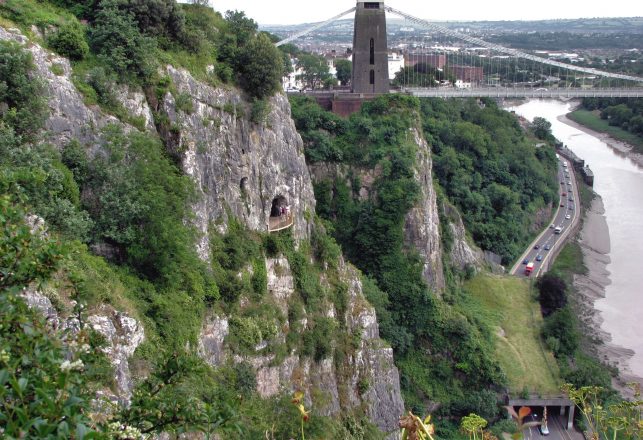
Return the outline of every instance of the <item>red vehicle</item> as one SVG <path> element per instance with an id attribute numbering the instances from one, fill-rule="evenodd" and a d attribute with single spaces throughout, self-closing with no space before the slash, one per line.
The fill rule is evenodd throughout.
<path id="1" fill-rule="evenodd" d="M 534 264 L 535 263 L 531 262 L 526 265 L 525 270 L 524 272 L 526 276 L 529 276 L 532 272 L 534 268 Z"/>

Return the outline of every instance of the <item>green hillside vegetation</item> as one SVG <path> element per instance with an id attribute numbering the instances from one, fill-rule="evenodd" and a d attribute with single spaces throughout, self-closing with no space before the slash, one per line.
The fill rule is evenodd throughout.
<path id="1" fill-rule="evenodd" d="M 481 274 L 466 282 L 462 288 L 471 296 L 469 307 L 476 310 L 481 318 L 493 328 L 496 345 L 496 355 L 507 376 L 509 390 L 514 395 L 526 392 L 545 395 L 559 395 L 561 380 L 558 373 L 558 365 L 548 349 L 544 348 L 540 336 L 540 329 L 543 323 L 538 303 L 533 300 L 533 292 L 529 282 L 520 278 Z"/>
<path id="2" fill-rule="evenodd" d="M 190 225 L 190 205 L 195 200 L 193 182 L 179 170 L 161 141 L 148 133 L 124 133 L 118 126 L 106 126 L 100 137 L 101 152 L 90 157 L 78 142 L 71 141 L 60 151 L 44 142 L 40 134 L 47 112 L 42 83 L 32 76 L 33 66 L 30 54 L 14 43 L 0 42 L 0 100 L 6 108 L 0 114 L 0 157 L 1 229 L 0 311 L 0 383 L 10 385 L 0 387 L 4 435 L 35 437 L 53 433 L 55 438 L 80 438 L 108 438 L 109 432 L 128 429 L 133 439 L 140 433 L 197 431 L 218 433 L 225 437 L 259 438 L 272 431 L 277 439 L 298 436 L 300 414 L 287 395 L 265 400 L 257 396 L 252 368 L 244 363 L 211 368 L 195 354 L 196 339 L 206 313 L 231 313 L 229 344 L 234 353 L 244 354 L 264 340 L 269 343 L 263 354 L 274 354 L 277 360 L 294 351 L 304 358 L 318 360 L 332 358 L 338 370 L 355 349 L 353 339 L 336 320 L 325 317 L 329 303 L 340 313 L 346 309 L 347 291 L 334 269 L 340 251 L 321 227 L 316 229 L 312 243 L 301 243 L 297 251 L 288 232 L 276 237 L 253 233 L 232 222 L 226 235 L 211 235 L 212 265 L 199 260 L 195 249 L 196 231 Z M 79 352 L 72 357 L 60 342 L 62 335 L 50 329 L 15 294 L 35 281 L 64 317 L 94 314 L 102 304 L 110 304 L 143 322 L 147 340 L 137 350 L 131 362 L 133 372 L 147 378 L 138 381 L 130 407 L 115 407 L 108 419 L 88 420 L 92 390 L 114 387 L 111 366 L 99 350 L 105 341 L 89 328 L 82 327 L 80 345 L 87 344 L 94 357 Z M 265 255 L 286 254 L 293 271 L 297 292 L 291 303 L 292 314 L 284 318 L 264 299 L 266 291 Z M 360 410 L 336 419 L 315 415 L 307 426 L 307 438 L 377 438 L 381 436 Z M 46 220 L 48 231 L 45 239 L 32 235 L 24 222 L 25 213 L 36 214 Z M 278 325 L 290 320 L 290 330 L 284 343 L 273 339 Z M 68 402 L 34 399 L 39 393 L 72 399 Z M 16 365 L 36 363 L 29 378 Z M 329 286 L 321 287 L 318 275 L 325 266 Z M 305 330 L 300 324 L 305 306 L 309 324 Z M 66 395 L 47 390 L 53 387 L 69 390 Z M 246 298 L 249 305 L 240 310 L 240 297 Z M 89 249 L 100 249 L 103 256 L 93 255 Z"/>
<path id="3" fill-rule="evenodd" d="M 583 108 L 579 108 L 567 115 L 570 119 L 595 131 L 605 133 L 616 139 L 632 145 L 635 151 L 640 153 L 643 152 L 643 109 L 635 107 L 633 108 L 623 103 L 612 105 L 605 105 L 601 102 L 597 104 L 591 104 L 584 101 Z"/>
<path id="4" fill-rule="evenodd" d="M 477 245 L 502 256 L 504 265 L 514 261 L 528 243 L 532 232 L 531 225 L 536 211 L 549 205 L 557 199 L 556 166 L 554 146 L 535 148 L 533 140 L 527 138 L 514 117 L 501 109 L 491 100 L 428 100 L 422 100 L 421 110 L 424 132 L 433 152 L 435 177 L 444 193 L 463 215 L 464 223 Z"/>
<path id="5" fill-rule="evenodd" d="M 430 402 L 440 402 L 437 414 L 457 416 L 475 412 L 486 418 L 493 418 L 497 415 L 496 391 L 506 384 L 505 374 L 509 371 L 515 387 L 545 385 L 549 391 L 556 388 L 556 373 L 537 374 L 527 382 L 519 382 L 520 373 L 505 357 L 504 364 L 498 363 L 494 322 L 479 314 L 469 291 L 459 287 L 460 279 L 471 274 L 453 272 L 450 267 L 445 268 L 449 286 L 442 301 L 423 282 L 417 254 L 402 245 L 402 229 L 406 213 L 416 201 L 419 189 L 413 174 L 417 147 L 408 135 L 410 128 L 446 137 L 448 132 L 459 138 L 449 140 L 453 153 L 465 168 L 443 166 L 445 170 L 455 170 L 455 176 L 446 176 L 441 193 L 479 195 L 486 185 L 496 185 L 478 200 L 482 214 L 477 219 L 464 208 L 465 220 L 478 221 L 481 226 L 492 217 L 500 217 L 502 222 L 521 221 L 495 239 L 494 246 L 503 246 L 526 239 L 531 214 L 555 193 L 555 184 L 549 186 L 549 169 L 555 169 L 553 151 L 536 151 L 510 116 L 505 116 L 490 102 L 483 109 L 474 100 L 461 104 L 449 101 L 427 102 L 404 96 L 383 96 L 364 104 L 361 111 L 345 119 L 324 111 L 310 97 L 291 97 L 293 117 L 305 144 L 308 162 L 331 162 L 345 165 L 348 178 L 315 181 L 318 214 L 330 223 L 330 229 L 349 259 L 374 280 L 367 290 L 367 298 L 376 307 L 381 333 L 393 346 L 407 406 L 421 413 Z M 357 194 L 361 184 L 356 173 L 372 169 L 379 170 L 372 185 L 374 195 L 364 201 Z M 527 331 L 511 336 L 529 342 L 525 347 L 538 348 L 539 335 L 532 324 Z M 524 350 L 525 361 L 545 366 L 545 357 L 539 350 L 533 355 Z M 440 434 L 446 438 L 457 438 L 447 422 L 440 427 Z M 475 180 L 478 186 L 471 188 L 471 176 L 475 169 L 486 175 Z M 515 165 L 503 157 L 522 156 Z M 507 219 L 502 219 L 503 208 L 502 199 L 506 201 Z M 506 185 L 501 188 L 493 180 L 502 178 Z M 515 308 L 530 303 L 526 295 L 523 303 L 515 304 Z M 466 122 L 463 118 L 474 120 L 482 125 Z M 487 132 L 488 127 L 493 127 L 494 137 Z M 505 196 L 490 197 L 494 191 Z M 435 162 L 444 160 L 436 153 Z"/>

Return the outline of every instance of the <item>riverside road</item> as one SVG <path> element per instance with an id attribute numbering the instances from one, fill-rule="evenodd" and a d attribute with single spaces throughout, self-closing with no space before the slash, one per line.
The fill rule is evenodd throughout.
<path id="1" fill-rule="evenodd" d="M 554 255 L 565 242 L 580 219 L 580 212 L 578 188 L 572 164 L 565 158 L 561 156 L 558 164 L 559 201 L 555 215 L 552 221 L 545 230 L 541 232 L 510 270 L 511 274 L 526 278 L 525 272 L 526 262 L 534 262 L 533 273 L 529 276 L 534 278 L 546 271 Z M 562 228 L 560 234 L 555 233 L 556 227 Z M 567 168 L 563 164 L 567 162 Z"/>

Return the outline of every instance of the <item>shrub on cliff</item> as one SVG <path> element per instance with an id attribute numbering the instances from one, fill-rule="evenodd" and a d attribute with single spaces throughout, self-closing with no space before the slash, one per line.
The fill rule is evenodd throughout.
<path id="1" fill-rule="evenodd" d="M 53 34 L 47 39 L 48 45 L 58 53 L 72 60 L 82 60 L 89 54 L 89 47 L 85 37 L 85 29 L 77 22 L 72 22 L 62 26 Z"/>
<path id="2" fill-rule="evenodd" d="M 245 91 L 253 97 L 260 99 L 273 95 L 281 86 L 281 80 L 283 72 L 283 65 L 281 61 L 281 54 L 266 34 L 260 34 L 251 40 L 242 50 L 240 54 L 240 66 L 241 84 Z"/>

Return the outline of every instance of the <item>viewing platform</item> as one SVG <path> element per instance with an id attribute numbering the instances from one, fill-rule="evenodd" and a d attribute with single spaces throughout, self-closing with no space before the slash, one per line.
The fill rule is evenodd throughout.
<path id="1" fill-rule="evenodd" d="M 281 230 L 286 229 L 292 226 L 294 222 L 294 215 L 290 212 L 279 216 L 273 216 L 269 217 L 268 224 L 268 232 L 276 232 Z"/>

